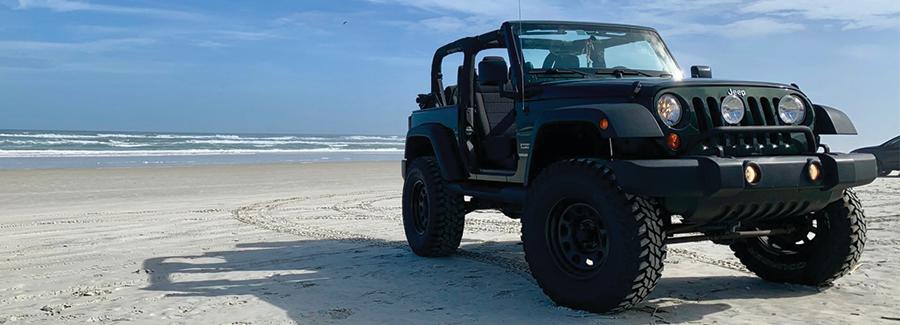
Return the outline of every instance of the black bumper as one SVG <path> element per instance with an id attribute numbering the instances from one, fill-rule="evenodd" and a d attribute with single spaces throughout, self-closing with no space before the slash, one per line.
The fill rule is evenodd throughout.
<path id="1" fill-rule="evenodd" d="M 877 176 L 877 164 L 874 156 L 869 154 L 828 154 L 812 155 L 726 158 L 712 157 L 689 157 L 674 159 L 646 160 L 624 160 L 607 162 L 616 176 L 616 181 L 626 192 L 660 198 L 670 211 L 704 221 L 758 219 L 768 219 L 773 217 L 795 215 L 817 210 L 839 198 L 843 190 L 847 188 L 871 183 Z M 747 184 L 744 175 L 744 167 L 748 164 L 756 164 L 762 176 L 757 184 Z M 812 163 L 820 164 L 823 175 L 818 181 L 809 180 L 806 167 Z"/>

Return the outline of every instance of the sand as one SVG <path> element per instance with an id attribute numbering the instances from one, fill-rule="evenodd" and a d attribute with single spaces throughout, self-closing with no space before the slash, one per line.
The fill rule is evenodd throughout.
<path id="1" fill-rule="evenodd" d="M 649 300 L 628 312 L 616 315 L 596 315 L 556 306 L 535 286 L 522 257 L 518 222 L 491 211 L 468 214 L 461 253 L 449 258 L 428 259 L 415 256 L 406 248 L 400 218 L 400 172 L 398 163 L 335 163 L 155 168 L 87 169 L 1 171 L 0 179 L 0 324 L 117 322 L 195 324 L 380 323 L 569 323 L 725 323 L 900 323 L 900 195 L 900 178 L 883 178 L 858 190 L 868 215 L 869 238 L 860 268 L 828 290 L 763 282 L 746 271 L 725 247 L 707 243 L 671 245 L 663 278 Z"/>

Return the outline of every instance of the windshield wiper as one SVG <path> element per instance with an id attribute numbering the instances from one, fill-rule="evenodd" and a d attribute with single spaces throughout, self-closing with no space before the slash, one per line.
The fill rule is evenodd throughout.
<path id="1" fill-rule="evenodd" d="M 528 70 L 527 74 L 542 75 L 549 75 L 570 74 L 578 74 L 582 76 L 590 76 L 591 74 L 586 72 L 574 70 L 566 69 L 551 68 L 547 69 L 536 69 Z"/>
<path id="2" fill-rule="evenodd" d="M 596 74 L 603 74 L 614 75 L 620 78 L 624 75 L 637 75 L 649 77 L 658 77 L 638 70 L 618 68 L 617 69 L 613 69 L 609 71 L 597 71 Z"/>

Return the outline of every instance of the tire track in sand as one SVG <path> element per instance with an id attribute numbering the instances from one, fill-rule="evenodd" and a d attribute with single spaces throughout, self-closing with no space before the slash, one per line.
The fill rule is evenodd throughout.
<path id="1" fill-rule="evenodd" d="M 336 220 L 342 217 L 351 217 L 355 220 L 379 220 L 400 219 L 381 215 L 366 214 L 362 215 L 354 213 L 351 208 L 362 208 L 367 209 L 371 204 L 381 200 L 377 199 L 354 197 L 358 196 L 366 196 L 379 193 L 375 191 L 366 191 L 350 193 L 315 196 L 285 198 L 259 202 L 244 206 L 234 210 L 233 215 L 238 221 L 270 230 L 283 233 L 287 233 L 311 239 L 351 242 L 380 247 L 409 250 L 405 241 L 384 239 L 361 233 L 332 229 L 303 223 L 303 221 L 330 219 Z M 456 256 L 499 267 L 522 276 L 530 282 L 534 282 L 527 265 L 523 260 L 509 258 L 485 252 L 476 252 L 462 247 L 457 251 Z M 343 196 L 350 196 L 339 203 L 324 206 L 325 209 L 335 211 L 341 215 L 336 218 L 331 218 L 320 216 L 306 217 L 303 212 L 321 210 L 322 206 L 306 209 L 298 209 L 290 205 L 312 200 L 339 198 Z M 299 213 L 299 215 L 290 214 L 284 216 L 283 211 Z M 397 196 L 392 196 L 388 198 L 396 200 Z"/>
<path id="2" fill-rule="evenodd" d="M 399 207 L 374 206 L 374 204 L 390 200 L 400 200 L 400 194 L 387 195 L 378 191 L 363 191 L 341 194 L 284 198 L 253 203 L 234 210 L 232 215 L 239 221 L 269 230 L 315 239 L 357 242 L 370 245 L 408 250 L 407 242 L 400 240 L 387 240 L 362 231 L 339 230 L 319 224 L 335 221 L 335 226 L 340 227 L 342 222 L 352 221 L 359 222 L 390 222 L 401 232 L 400 213 Z M 463 246 L 456 252 L 458 256 L 496 266 L 521 274 L 533 282 L 524 259 L 500 256 L 500 247 L 489 247 L 485 245 L 476 252 Z M 520 228 L 518 220 L 510 219 L 488 219 L 480 213 L 471 213 L 467 217 L 465 230 L 519 235 Z M 669 248 L 669 254 L 698 263 L 714 266 L 744 273 L 750 273 L 739 262 L 711 257 L 687 249 L 677 248 Z"/>

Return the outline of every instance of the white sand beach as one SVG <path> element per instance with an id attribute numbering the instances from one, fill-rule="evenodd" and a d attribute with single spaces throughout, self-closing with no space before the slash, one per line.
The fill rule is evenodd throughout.
<path id="1" fill-rule="evenodd" d="M 828 290 L 764 282 L 746 271 L 725 247 L 707 243 L 671 245 L 664 274 L 651 298 L 633 310 L 617 315 L 596 315 L 556 306 L 543 295 L 528 273 L 519 239 L 519 222 L 492 211 L 468 214 L 462 248 L 455 257 L 434 259 L 418 258 L 406 247 L 400 217 L 400 168 L 398 162 L 350 162 L 305 164 L 0 171 L 0 324 L 99 323 L 207 324 L 376 323 L 404 324 L 483 323 L 585 324 L 710 323 L 802 323 L 834 324 L 857 323 L 900 323 L 900 182 L 900 178 L 883 178 L 858 190 L 868 218 L 868 241 L 861 266 Z"/>

